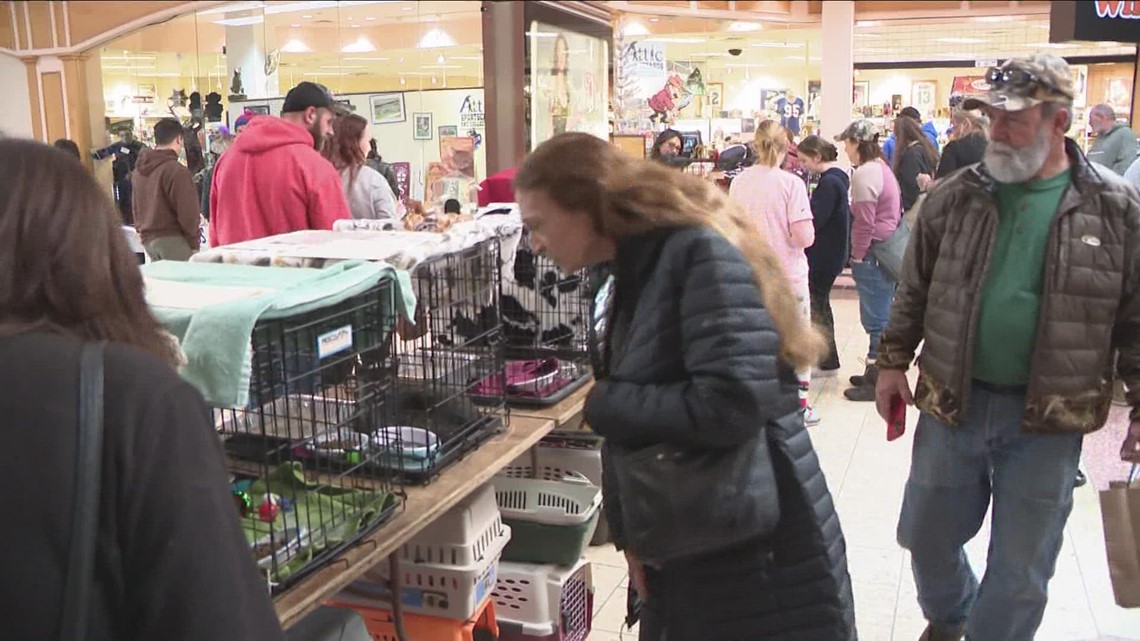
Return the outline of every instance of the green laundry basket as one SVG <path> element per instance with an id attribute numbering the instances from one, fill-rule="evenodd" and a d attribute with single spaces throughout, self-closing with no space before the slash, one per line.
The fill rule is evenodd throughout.
<path id="1" fill-rule="evenodd" d="M 525 563 L 548 564 L 568 566 L 578 562 L 591 539 L 600 514 L 601 490 L 580 474 L 568 473 L 561 480 L 497 477 L 493 480 L 497 500 L 503 521 L 511 527 L 512 537 L 503 552 L 503 560 Z"/>

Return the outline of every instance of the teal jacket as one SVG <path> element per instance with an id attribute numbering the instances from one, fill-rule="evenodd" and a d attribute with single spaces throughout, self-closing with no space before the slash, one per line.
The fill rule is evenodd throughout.
<path id="1" fill-rule="evenodd" d="M 1111 130 L 1097 137 L 1093 143 L 1087 155 L 1089 160 L 1110 168 L 1119 175 L 1123 176 L 1137 156 L 1140 151 L 1137 141 L 1137 134 L 1126 125 L 1118 122 Z"/>

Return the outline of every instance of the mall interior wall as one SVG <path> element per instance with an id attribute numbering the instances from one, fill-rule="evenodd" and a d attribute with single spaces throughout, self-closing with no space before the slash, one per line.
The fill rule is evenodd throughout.
<path id="1" fill-rule="evenodd" d="M 6 88 L 0 92 L 0 131 L 4 136 L 32 138 L 34 134 L 27 68 L 23 62 L 15 57 L 0 53 L 0 85 Z"/>

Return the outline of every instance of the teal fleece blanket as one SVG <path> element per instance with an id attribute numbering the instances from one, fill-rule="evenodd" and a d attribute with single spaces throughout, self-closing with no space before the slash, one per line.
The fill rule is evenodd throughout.
<path id="1" fill-rule="evenodd" d="M 341 262 L 324 269 L 261 267 L 242 265 L 160 261 L 142 266 L 149 306 L 156 317 L 180 342 L 187 361 L 180 371 L 183 378 L 195 386 L 211 406 L 224 408 L 248 406 L 252 367 L 251 338 L 254 327 L 260 319 L 284 318 L 331 306 L 364 292 L 386 278 L 395 281 L 397 313 L 413 319 L 416 302 L 409 274 L 384 263 L 360 261 Z"/>

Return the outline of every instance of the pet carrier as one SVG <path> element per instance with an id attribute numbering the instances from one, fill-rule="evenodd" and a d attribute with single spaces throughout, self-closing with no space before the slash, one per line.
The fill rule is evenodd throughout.
<path id="1" fill-rule="evenodd" d="M 514 478 L 500 475 L 493 478 L 497 502 L 505 522 L 511 527 L 512 537 L 503 553 L 503 559 L 517 562 L 554 564 L 571 566 L 577 563 L 591 538 L 600 513 L 601 490 L 575 471 L 559 475 L 548 469 L 538 478 Z"/>
<path id="2" fill-rule="evenodd" d="M 488 599 L 473 616 L 465 620 L 447 619 L 424 615 L 406 614 L 402 617 L 407 638 L 411 641 L 496 641 L 499 637 L 500 632 L 496 616 L 495 602 Z M 366 626 L 374 641 L 399 641 L 394 616 L 389 610 L 356 606 L 333 601 L 327 604 L 332 607 L 341 607 L 355 610 L 364 620 Z"/>
<path id="3" fill-rule="evenodd" d="M 502 427 L 504 393 L 487 391 L 488 383 L 501 385 L 504 370 L 502 334 L 498 309 L 498 241 L 490 238 L 466 248 L 431 258 L 418 264 L 412 272 L 417 301 L 415 324 L 400 323 L 397 345 L 398 375 L 393 402 L 387 406 L 384 418 L 390 434 L 397 437 L 404 447 L 384 453 L 383 462 L 411 481 L 428 480 Z"/>
<path id="4" fill-rule="evenodd" d="M 510 537 L 510 528 L 503 524 L 495 498 L 493 487 L 488 484 L 475 492 L 466 500 L 435 521 L 397 551 L 401 564 L 401 602 L 407 612 L 464 620 L 472 616 L 494 588 L 497 568 L 502 551 Z M 354 606 L 389 608 L 391 601 L 388 562 L 380 562 L 335 597 L 338 602 Z"/>
<path id="5" fill-rule="evenodd" d="M 588 270 L 569 275 L 562 273 L 551 260 L 532 251 L 528 234 L 524 233 L 511 268 L 502 277 L 501 313 L 507 363 L 502 392 L 506 394 L 508 404 L 514 407 L 543 407 L 556 404 L 590 379 L 588 340 L 589 335 L 590 293 Z M 499 391 L 490 381 L 484 389 Z"/>
<path id="6" fill-rule="evenodd" d="M 585 641 L 591 632 L 594 594 L 591 566 L 588 562 L 582 561 L 570 568 L 503 562 L 492 598 L 497 610 L 501 641 Z"/>
<path id="7" fill-rule="evenodd" d="M 494 225 L 471 222 L 453 226 L 447 234 L 380 231 L 369 228 L 374 221 L 343 221 L 345 231 L 303 231 L 221 248 L 196 256 L 194 261 L 334 268 L 343 260 L 356 259 L 385 262 L 411 270 L 417 310 L 414 319 L 399 319 L 396 345 L 399 376 L 383 411 L 384 436 L 397 444 L 382 451 L 381 463 L 408 481 L 428 481 L 502 426 L 504 395 L 480 390 L 476 403 L 476 386 L 502 381 L 503 345 L 499 316 L 499 231 Z"/>
<path id="8" fill-rule="evenodd" d="M 378 462 L 391 446 L 379 421 L 394 384 L 395 281 L 370 264 L 346 265 L 336 270 L 296 270 L 227 265 L 180 265 L 172 268 L 161 262 L 146 265 L 148 300 L 161 320 L 181 341 L 189 363 L 183 369 L 213 406 L 214 424 L 221 436 L 233 478 L 231 488 L 242 527 L 257 564 L 276 591 L 285 588 L 360 538 L 392 514 L 399 502 L 392 476 Z M 224 304 L 199 305 L 200 300 L 180 309 L 170 295 L 194 290 L 200 298 L 233 298 Z M 278 290 L 248 289 L 253 281 L 279 284 Z M 235 389 L 239 400 L 228 406 L 224 399 Z M 202 279 L 213 279 L 215 284 L 202 285 Z"/>

